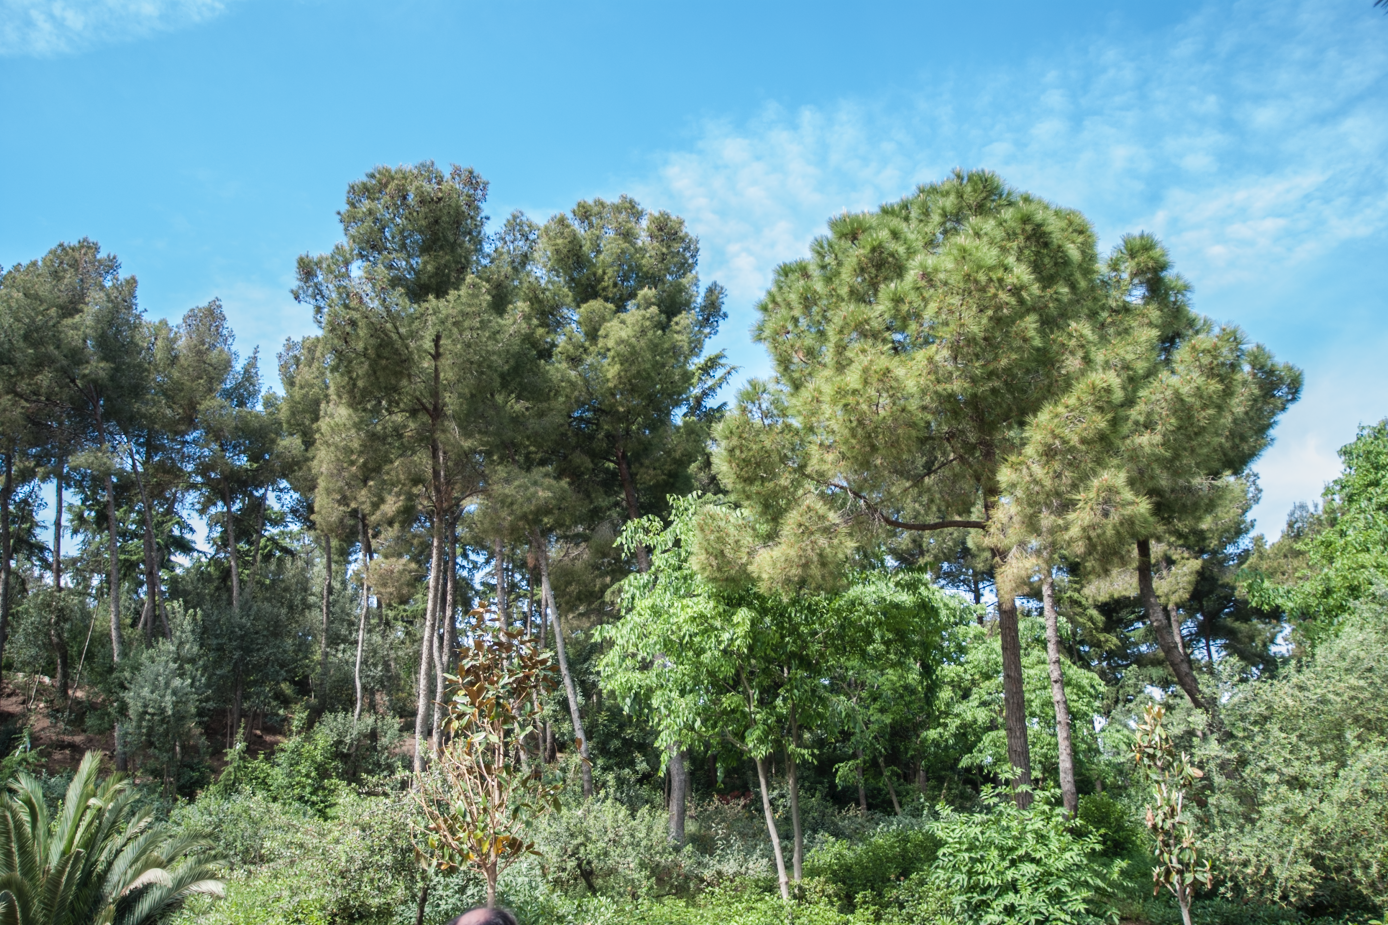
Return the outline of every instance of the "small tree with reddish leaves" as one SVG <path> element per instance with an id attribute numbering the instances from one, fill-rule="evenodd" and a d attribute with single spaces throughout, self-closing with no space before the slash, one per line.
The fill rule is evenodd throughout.
<path id="1" fill-rule="evenodd" d="M 422 814 L 417 823 L 416 850 L 425 866 L 446 872 L 468 866 L 486 878 L 487 907 L 494 907 L 498 877 L 513 861 L 534 850 L 526 830 L 535 816 L 558 805 L 559 785 L 545 779 L 543 761 L 526 753 L 526 739 L 538 740 L 540 703 L 555 686 L 554 663 L 534 639 L 516 628 L 503 626 L 489 611 L 474 609 L 459 659 L 458 674 L 449 678 L 453 693 L 447 702 L 446 741 L 428 769 L 416 775 L 415 797 Z"/>
<path id="2" fill-rule="evenodd" d="M 1190 902 L 1193 885 L 1211 885 L 1210 861 L 1199 859 L 1189 820 L 1185 814 L 1185 803 L 1188 793 L 1203 773 L 1191 765 L 1184 752 L 1178 756 L 1163 723 L 1165 712 L 1164 707 L 1153 704 L 1146 707 L 1142 724 L 1138 724 L 1133 748 L 1135 762 L 1151 786 L 1152 802 L 1147 808 L 1146 823 L 1155 838 L 1154 855 L 1158 864 L 1153 868 L 1154 894 L 1164 885 L 1176 896 L 1185 925 L 1191 925 Z"/>

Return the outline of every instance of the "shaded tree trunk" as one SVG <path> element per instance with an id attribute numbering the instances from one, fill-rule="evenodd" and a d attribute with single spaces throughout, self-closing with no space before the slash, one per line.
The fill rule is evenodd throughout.
<path id="1" fill-rule="evenodd" d="M 320 659 L 319 673 L 320 687 L 317 713 L 321 714 L 326 711 L 329 679 L 328 674 L 328 638 L 331 608 L 333 570 L 332 547 L 332 538 L 324 532 L 323 538 L 324 546 L 324 577 L 321 596 Z"/>
<path id="2" fill-rule="evenodd" d="M 615 454 L 618 472 L 623 488 L 628 515 L 631 520 L 638 520 L 640 516 L 634 480 L 630 469 L 629 460 L 623 447 L 619 445 L 615 448 Z M 650 570 L 649 552 L 643 544 L 638 544 L 635 549 L 639 570 L 644 573 Z"/>
<path id="3" fill-rule="evenodd" d="M 1012 784 L 1017 805 L 1024 810 L 1031 805 L 1033 797 L 1029 789 L 1032 783 L 1031 768 L 1027 731 L 1018 619 L 1015 599 L 1001 596 L 998 601 L 999 623 L 1003 668 L 1004 715 L 1008 758 L 1013 770 Z"/>
<path id="4" fill-rule="evenodd" d="M 546 608 L 553 626 L 555 649 L 570 709 L 571 718 L 581 758 L 582 789 L 585 798 L 591 798 L 593 794 L 592 774 L 589 758 L 589 744 L 583 727 L 577 690 L 568 664 L 560 615 L 554 598 L 549 575 L 547 545 L 537 532 L 533 537 L 538 555 L 542 582 L 542 607 Z"/>
<path id="5" fill-rule="evenodd" d="M 141 620 L 141 625 L 147 644 L 151 641 L 155 616 L 159 616 L 165 637 L 171 640 L 171 632 L 164 603 L 160 570 L 160 559 L 156 540 L 153 513 L 146 485 L 132 444 L 128 449 L 132 468 L 140 494 L 143 514 L 143 544 L 146 598 Z"/>
<path id="6" fill-rule="evenodd" d="M 883 757 L 879 755 L 878 760 L 880 769 L 891 800 L 896 815 L 902 815 L 902 809 L 888 768 Z"/>
<path id="7" fill-rule="evenodd" d="M 443 724 L 445 713 L 444 703 L 447 672 L 452 655 L 456 569 L 456 522 L 450 515 L 446 524 L 446 561 L 440 590 L 439 627 L 435 635 L 435 696 L 432 743 L 436 754 L 443 743 Z"/>
<path id="8" fill-rule="evenodd" d="M 1178 684 L 1186 695 L 1191 704 L 1198 708 L 1209 710 L 1189 661 L 1182 651 L 1171 630 L 1171 624 L 1163 606 L 1157 597 L 1153 585 L 1150 540 L 1137 540 L 1137 574 L 1140 598 L 1149 624 L 1153 630 L 1160 648 Z"/>
<path id="9" fill-rule="evenodd" d="M 669 822 L 669 838 L 674 844 L 681 845 L 685 842 L 686 810 L 689 783 L 688 760 L 687 752 L 672 745 L 668 764 L 670 783 Z"/>
<path id="10" fill-rule="evenodd" d="M 855 773 L 858 792 L 858 804 L 861 811 L 865 813 L 867 810 L 867 801 L 865 787 L 863 768 L 864 754 L 862 748 L 856 748 L 856 753 L 857 763 L 855 767 Z"/>
<path id="11" fill-rule="evenodd" d="M 1043 609 L 1046 627 L 1047 651 L 1051 689 L 1056 719 L 1058 744 L 1058 771 L 1064 808 L 1072 818 L 1077 812 L 1078 800 L 1075 776 L 1071 732 L 1071 718 L 1063 678 L 1057 613 L 1054 598 L 1054 582 L 1051 568 L 1048 563 L 1042 571 L 1042 587 Z"/>

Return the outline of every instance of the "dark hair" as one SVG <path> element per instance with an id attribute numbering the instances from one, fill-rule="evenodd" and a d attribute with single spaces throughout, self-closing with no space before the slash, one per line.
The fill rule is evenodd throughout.
<path id="1" fill-rule="evenodd" d="M 487 909 L 483 907 L 476 907 L 450 920 L 444 925 L 518 925 L 517 921 L 510 911 L 500 908 Z"/>

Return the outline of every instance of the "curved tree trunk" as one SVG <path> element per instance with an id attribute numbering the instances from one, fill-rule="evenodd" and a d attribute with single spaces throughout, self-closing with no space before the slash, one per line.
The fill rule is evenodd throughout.
<path id="1" fill-rule="evenodd" d="M 1071 718 L 1063 680 L 1057 613 L 1054 600 L 1054 585 L 1051 567 L 1047 564 L 1042 571 L 1042 588 L 1043 608 L 1046 626 L 1047 650 L 1050 682 L 1056 719 L 1059 755 L 1058 760 L 1058 771 L 1064 808 L 1072 818 L 1077 812 L 1078 800 L 1075 776 L 1071 735 Z"/>
<path id="2" fill-rule="evenodd" d="M 1210 712 L 1211 707 L 1202 695 L 1191 665 L 1172 631 L 1170 620 L 1154 591 L 1150 540 L 1145 539 L 1137 541 L 1137 574 L 1140 597 L 1148 623 L 1152 627 L 1159 646 L 1177 682 L 1193 706 Z"/>
<path id="3" fill-rule="evenodd" d="M 417 690 L 417 706 L 415 728 L 414 769 L 417 774 L 424 770 L 424 744 L 429 732 L 430 701 L 429 694 L 434 659 L 439 587 L 443 565 L 442 561 L 443 529 L 441 511 L 435 511 L 434 518 L 430 572 L 428 584 L 425 620 L 422 635 Z"/>

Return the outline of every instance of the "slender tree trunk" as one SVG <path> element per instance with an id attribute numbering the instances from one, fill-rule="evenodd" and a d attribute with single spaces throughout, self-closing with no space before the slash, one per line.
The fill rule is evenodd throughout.
<path id="1" fill-rule="evenodd" d="M 166 638 L 172 638 L 163 603 L 159 561 L 152 510 L 148 493 L 133 445 L 127 448 L 140 495 L 143 514 L 143 545 L 146 591 L 146 600 L 141 619 L 141 626 L 148 645 L 152 636 L 154 620 L 156 613 L 161 617 Z"/>
<path id="2" fill-rule="evenodd" d="M 895 814 L 899 816 L 902 815 L 902 809 L 888 768 L 883 757 L 879 755 L 878 758 L 879 766 L 893 806 Z"/>
<path id="3" fill-rule="evenodd" d="M 508 591 L 504 566 L 505 558 L 505 548 L 502 538 L 499 536 L 494 539 L 493 549 L 494 553 L 494 575 L 496 587 L 496 600 L 497 614 L 503 626 L 509 625 Z"/>
<path id="4" fill-rule="evenodd" d="M 54 589 L 53 610 L 50 616 L 49 627 L 50 643 L 55 651 L 57 682 L 60 693 L 66 697 L 68 677 L 68 654 L 67 641 L 59 622 L 62 614 L 62 538 L 64 505 L 65 459 L 59 457 L 56 474 L 53 555 L 53 585 Z"/>
<path id="5" fill-rule="evenodd" d="M 361 571 L 362 593 L 354 670 L 354 724 L 360 720 L 363 699 L 362 678 L 362 666 L 367 622 L 370 606 L 369 570 L 371 561 L 371 548 L 369 532 L 364 513 L 358 510 L 358 519 L 360 542 L 362 553 L 362 567 Z"/>
<path id="6" fill-rule="evenodd" d="M 867 801 L 865 789 L 864 776 L 862 764 L 864 760 L 864 754 L 862 748 L 857 748 L 856 753 L 857 763 L 855 767 L 857 787 L 858 791 L 858 801 L 860 810 L 865 813 L 867 810 Z"/>
<path id="7" fill-rule="evenodd" d="M 13 556 L 11 513 L 11 502 L 13 490 L 13 447 L 4 453 L 4 470 L 3 485 L 0 485 L 0 666 L 3 666 L 3 659 L 9 632 L 11 601 L 11 583 Z"/>
<path id="8" fill-rule="evenodd" d="M 244 695 L 244 673 L 242 665 L 238 661 L 234 673 L 234 680 L 233 701 L 230 722 L 230 733 L 233 743 L 240 732 Z"/>
<path id="9" fill-rule="evenodd" d="M 323 538 L 324 548 L 324 578 L 321 595 L 320 660 L 319 680 L 320 685 L 318 711 L 320 715 L 326 711 L 328 692 L 328 638 L 331 608 L 333 571 L 332 548 L 332 538 L 324 532 Z"/>
<path id="10" fill-rule="evenodd" d="M 792 872 L 794 881 L 798 884 L 803 878 L 803 832 L 799 804 L 799 790 L 798 761 L 795 751 L 799 746 L 799 728 L 793 701 L 790 706 L 789 716 L 791 736 L 790 747 L 786 748 L 787 770 L 787 778 L 790 802 L 793 841 L 792 842 Z"/>
<path id="11" fill-rule="evenodd" d="M 456 522 L 450 515 L 446 524 L 447 541 L 446 560 L 440 592 L 442 599 L 439 610 L 439 630 L 435 634 L 435 664 L 436 670 L 432 744 L 436 754 L 443 743 L 444 702 L 447 672 L 452 654 L 452 632 L 454 621 L 454 591 L 456 568 Z"/>
<path id="12" fill-rule="evenodd" d="M 549 576 L 547 545 L 537 531 L 533 537 L 538 553 L 542 584 L 542 607 L 546 608 L 553 626 L 556 654 L 571 713 L 571 718 L 581 758 L 582 789 L 585 798 L 592 798 L 593 792 L 589 745 L 581 719 L 579 698 L 566 655 L 565 644 L 560 615 L 555 601 Z"/>
<path id="13" fill-rule="evenodd" d="M 1000 636 L 1003 666 L 1004 718 L 1009 762 L 1012 766 L 1014 795 L 1019 808 L 1026 809 L 1031 805 L 1033 797 L 1030 791 L 1032 780 L 1026 719 L 1018 619 L 1015 598 L 1000 596 L 998 603 Z"/>
<path id="14" fill-rule="evenodd" d="M 234 527 L 234 515 L 229 483 L 224 480 L 223 485 L 223 499 L 226 513 L 225 530 L 229 561 L 233 611 L 239 611 L 240 591 L 239 556 Z"/>
<path id="15" fill-rule="evenodd" d="M 1154 590 L 1150 541 L 1145 539 L 1137 541 L 1137 573 L 1140 598 L 1149 624 L 1153 630 L 1159 646 L 1177 682 L 1192 704 L 1198 708 L 1209 710 L 1189 661 L 1181 650 L 1173 635 L 1168 617 Z"/>
<path id="16" fill-rule="evenodd" d="M 620 479 L 622 483 L 627 510 L 630 520 L 638 520 L 640 516 L 634 480 L 630 468 L 629 461 L 624 448 L 618 445 L 615 450 L 616 461 Z M 650 570 L 650 562 L 649 553 L 643 544 L 637 544 L 635 551 L 640 571 L 644 573 Z"/>
<path id="17" fill-rule="evenodd" d="M 437 604 L 443 567 L 443 515 L 441 510 L 435 510 L 434 517 L 430 571 L 427 594 L 425 621 L 422 635 L 417 689 L 417 706 L 415 730 L 414 770 L 418 773 L 424 770 L 424 744 L 429 731 L 428 724 L 430 713 L 429 691 L 433 665 L 435 644 L 434 637 L 437 625 Z"/>
<path id="18" fill-rule="evenodd" d="M 1189 888 L 1184 884 L 1179 881 L 1176 883 L 1178 904 L 1182 915 L 1183 925 L 1192 925 L 1192 920 L 1190 912 L 1190 895 Z"/>
<path id="19" fill-rule="evenodd" d="M 789 901 L 790 897 L 786 867 L 778 831 L 769 796 L 769 786 L 765 757 L 754 757 L 759 780 L 760 790 L 765 819 L 776 866 L 780 891 L 783 901 Z"/>
<path id="20" fill-rule="evenodd" d="M 1068 814 L 1073 818 L 1077 812 L 1078 801 L 1071 734 L 1071 718 L 1063 678 L 1057 613 L 1054 598 L 1054 585 L 1051 567 L 1047 563 L 1042 572 L 1042 587 L 1043 609 L 1046 626 L 1047 650 L 1051 689 L 1056 719 L 1059 757 L 1058 768 L 1063 804 Z"/>
<path id="21" fill-rule="evenodd" d="M 258 581 L 265 524 L 268 488 L 263 489 L 257 507 L 257 515 L 251 577 L 252 584 Z"/>

